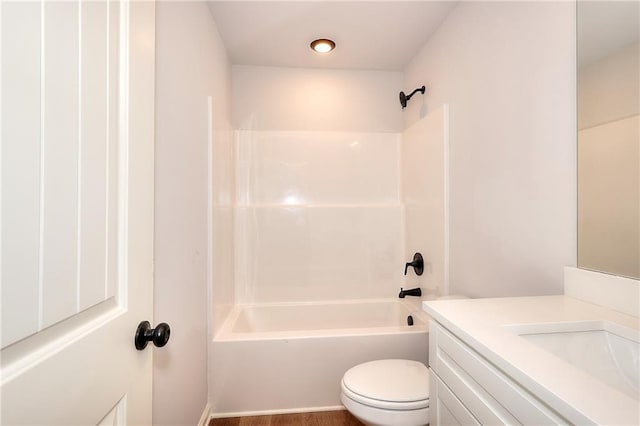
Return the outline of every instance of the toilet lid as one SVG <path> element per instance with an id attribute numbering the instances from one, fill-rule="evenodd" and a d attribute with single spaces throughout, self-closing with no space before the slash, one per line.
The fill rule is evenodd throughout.
<path id="1" fill-rule="evenodd" d="M 349 391 L 369 399 L 396 403 L 401 403 L 421 401 L 428 401 L 429 395 L 429 373 L 427 367 L 422 363 L 410 360 L 391 359 L 368 362 L 358 365 L 348 370 L 344 375 L 342 383 Z"/>

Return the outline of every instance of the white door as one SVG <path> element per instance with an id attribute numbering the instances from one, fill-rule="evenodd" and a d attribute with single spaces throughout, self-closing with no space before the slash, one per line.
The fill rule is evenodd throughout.
<path id="1" fill-rule="evenodd" d="M 151 424 L 151 383 L 152 349 L 136 350 L 133 343 L 136 326 L 143 320 L 152 320 L 153 248 L 154 68 L 155 5 L 147 1 L 4 1 L 0 2 L 1 36 L 1 291 L 0 310 L 1 322 L 0 423 L 42 425 Z"/>

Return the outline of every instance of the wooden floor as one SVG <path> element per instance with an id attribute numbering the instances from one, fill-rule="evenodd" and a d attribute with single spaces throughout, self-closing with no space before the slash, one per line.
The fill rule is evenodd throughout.
<path id="1" fill-rule="evenodd" d="M 288 414 L 247 417 L 223 418 L 217 419 L 211 419 L 209 426 L 362 426 L 363 424 L 355 418 L 347 410 L 333 411 L 306 413 Z"/>

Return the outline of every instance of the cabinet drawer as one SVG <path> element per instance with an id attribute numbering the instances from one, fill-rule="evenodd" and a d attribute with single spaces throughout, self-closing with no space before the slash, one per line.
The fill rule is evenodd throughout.
<path id="1" fill-rule="evenodd" d="M 430 327 L 430 366 L 435 372 L 479 421 L 484 424 L 520 424 L 553 425 L 567 423 L 531 394 L 492 365 L 480 355 L 436 322 L 431 320 Z"/>
<path id="2" fill-rule="evenodd" d="M 430 424 L 446 426 L 451 425 L 479 425 L 481 424 L 465 407 L 451 391 L 432 370 L 430 377 Z"/>
<path id="3" fill-rule="evenodd" d="M 458 354 L 451 355 L 451 348 L 441 344 L 443 339 L 439 336 L 437 345 L 433 345 L 436 349 L 435 354 L 431 353 L 431 367 L 434 371 L 478 420 L 485 425 L 501 425 L 506 424 L 510 425 L 521 424 L 518 420 L 513 416 L 486 390 L 469 373 L 466 369 L 467 365 L 463 366 L 458 364 L 459 358 Z"/>

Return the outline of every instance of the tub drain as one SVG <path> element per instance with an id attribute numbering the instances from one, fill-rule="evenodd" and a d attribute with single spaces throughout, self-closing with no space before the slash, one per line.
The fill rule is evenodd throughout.
<path id="1" fill-rule="evenodd" d="M 413 326 L 414 322 L 412 315 L 408 315 L 407 318 L 407 322 L 408 326 Z"/>

